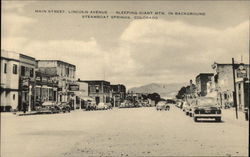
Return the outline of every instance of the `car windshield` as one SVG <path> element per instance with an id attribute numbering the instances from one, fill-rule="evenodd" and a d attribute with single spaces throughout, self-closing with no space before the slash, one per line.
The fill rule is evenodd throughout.
<path id="1" fill-rule="evenodd" d="M 217 104 L 214 98 L 202 98 L 204 99 L 200 99 L 198 102 L 198 105 L 201 106 L 216 106 Z"/>
<path id="2" fill-rule="evenodd" d="M 48 102 L 44 102 L 42 105 L 44 106 L 53 105 L 53 102 L 47 101 Z"/>
<path id="3" fill-rule="evenodd" d="M 161 105 L 159 106 L 164 105 L 166 104 L 164 101 L 160 101 L 159 103 L 158 101 L 158 105 Z"/>

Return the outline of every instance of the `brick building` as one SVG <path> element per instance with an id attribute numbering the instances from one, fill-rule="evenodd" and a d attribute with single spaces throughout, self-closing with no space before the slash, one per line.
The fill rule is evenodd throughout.
<path id="1" fill-rule="evenodd" d="M 120 103 L 124 101 L 126 97 L 126 87 L 122 84 L 119 84 L 115 85 L 111 85 L 112 95 L 113 101 L 113 105 L 115 106 L 120 105 Z"/>
<path id="2" fill-rule="evenodd" d="M 89 94 L 88 92 L 89 97 L 92 97 L 98 105 L 101 102 L 106 103 L 110 103 L 111 101 L 111 97 L 112 97 L 110 82 L 103 80 L 82 80 L 78 79 L 78 82 L 84 82 L 88 83 L 88 88 Z"/>
<path id="3" fill-rule="evenodd" d="M 233 75 L 233 71 L 232 64 L 226 64 L 214 63 L 212 66 L 215 72 L 215 74 L 212 79 L 215 82 L 210 82 L 211 86 L 209 89 L 216 92 L 216 97 L 218 101 L 219 104 L 223 107 L 228 104 L 232 106 L 233 102 L 233 94 L 234 88 Z M 249 64 L 244 65 L 244 66 L 247 70 L 247 78 L 249 78 Z M 235 64 L 235 66 L 239 66 L 239 64 Z M 211 87 L 214 87 L 214 89 L 211 89 Z"/>
<path id="4" fill-rule="evenodd" d="M 196 76 L 196 84 L 197 92 L 198 96 L 206 96 L 207 94 L 207 83 L 212 80 L 210 79 L 213 77 L 213 73 L 200 73 L 200 74 Z"/>

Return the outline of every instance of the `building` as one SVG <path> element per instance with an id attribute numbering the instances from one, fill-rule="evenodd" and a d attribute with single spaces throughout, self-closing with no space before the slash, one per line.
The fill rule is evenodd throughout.
<path id="1" fill-rule="evenodd" d="M 75 109 L 82 109 L 86 107 L 87 103 L 88 99 L 89 100 L 93 101 L 94 100 L 87 95 L 89 95 L 88 84 L 89 83 L 77 81 L 76 84 L 72 85 L 69 86 L 69 92 L 73 94 L 70 95 L 74 95 L 76 97 L 75 102 L 76 106 L 75 104 Z"/>
<path id="2" fill-rule="evenodd" d="M 112 97 L 110 82 L 103 80 L 82 80 L 78 79 L 78 82 L 84 82 L 88 83 L 88 92 L 89 90 L 88 96 L 93 98 L 96 102 L 98 105 L 101 102 L 106 103 L 110 103 L 111 101 L 111 97 Z"/>
<path id="3" fill-rule="evenodd" d="M 57 92 L 58 84 L 56 80 L 55 79 L 55 75 L 52 75 L 46 74 L 42 72 L 37 70 L 35 73 L 36 74 L 35 78 L 36 82 L 35 87 L 35 100 L 37 105 L 39 105 L 43 102 L 47 101 L 51 101 L 56 102 L 57 100 Z"/>
<path id="4" fill-rule="evenodd" d="M 17 109 L 18 105 L 18 100 L 19 82 L 19 62 L 20 62 L 18 53 L 10 52 L 3 50 L 1 50 L 1 112 L 5 111 L 9 111 L 12 109 Z"/>
<path id="5" fill-rule="evenodd" d="M 1 50 L 1 107 L 1 111 L 19 110 L 20 111 L 25 109 L 25 110 L 29 109 L 30 110 L 34 107 L 35 97 L 34 99 L 35 91 L 34 89 L 35 85 L 35 64 L 36 66 L 35 58 L 22 54 L 8 51 L 4 50 Z"/>
<path id="6" fill-rule="evenodd" d="M 215 97 L 217 98 L 218 102 L 221 106 L 221 107 L 225 107 L 227 105 L 231 105 L 232 107 L 233 101 L 234 82 L 233 79 L 233 69 L 232 64 L 226 64 L 214 63 L 212 66 L 215 72 L 215 74 L 212 79 L 214 83 L 210 82 L 211 87 L 210 85 L 209 89 L 212 91 L 215 91 L 216 93 Z M 249 64 L 244 65 L 244 66 L 247 72 L 247 78 L 249 78 Z M 237 67 L 241 64 L 235 64 L 235 67 Z M 235 72 L 236 74 L 236 71 Z M 215 89 L 212 89 L 213 88 Z M 237 93 L 236 94 L 237 96 Z"/>
<path id="7" fill-rule="evenodd" d="M 120 104 L 120 103 L 124 101 L 126 97 L 126 87 L 122 84 L 118 84 L 116 85 L 111 85 L 112 96 L 113 100 L 113 105 L 115 106 L 119 106 Z"/>
<path id="8" fill-rule="evenodd" d="M 207 83 L 212 80 L 210 79 L 213 77 L 213 73 L 200 73 L 200 74 L 196 76 L 196 84 L 197 92 L 198 96 L 206 96 L 207 94 Z"/>
<path id="9" fill-rule="evenodd" d="M 26 55 L 20 54 L 19 55 L 19 61 L 20 59 L 19 66 L 20 66 L 19 71 L 19 91 L 20 89 L 19 96 L 19 103 L 18 110 L 23 110 L 25 106 L 27 110 L 33 110 L 35 105 L 35 77 L 36 59 L 34 58 Z"/>
<path id="10" fill-rule="evenodd" d="M 249 86 L 250 88 L 249 83 L 249 79 L 242 79 L 244 80 L 237 81 L 236 84 L 236 91 L 237 105 L 239 109 L 239 110 L 243 111 L 246 108 L 250 109 L 249 108 L 249 103 L 250 91 Z"/>
<path id="11" fill-rule="evenodd" d="M 69 92 L 69 86 L 77 84 L 76 83 L 75 76 L 76 66 L 72 64 L 63 61 L 57 60 L 37 60 L 37 69 L 42 73 L 51 76 L 53 76 L 53 81 L 57 83 L 57 96 L 56 101 L 59 102 L 69 102 L 72 106 L 72 108 L 74 108 L 75 100 L 75 98 L 72 92 Z"/>

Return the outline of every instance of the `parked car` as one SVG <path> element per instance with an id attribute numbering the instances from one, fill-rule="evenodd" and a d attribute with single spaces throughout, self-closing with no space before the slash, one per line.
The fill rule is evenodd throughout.
<path id="1" fill-rule="evenodd" d="M 156 106 L 156 110 L 169 110 L 170 108 L 170 107 L 165 101 L 162 101 L 158 102 Z"/>
<path id="2" fill-rule="evenodd" d="M 121 102 L 121 105 L 120 103 L 119 108 L 125 108 L 126 104 L 126 102 Z"/>
<path id="3" fill-rule="evenodd" d="M 108 108 L 108 109 L 112 109 L 113 107 L 111 103 L 106 103 Z"/>
<path id="4" fill-rule="evenodd" d="M 107 110 L 108 108 L 108 107 L 105 103 L 101 102 L 97 105 L 96 109 L 99 110 Z"/>
<path id="5" fill-rule="evenodd" d="M 54 102 L 50 101 L 46 101 L 44 102 L 39 106 L 36 107 L 37 114 L 38 113 L 59 113 L 60 111 L 60 107 Z"/>
<path id="6" fill-rule="evenodd" d="M 197 98 L 195 103 L 197 104 L 191 109 L 190 113 L 193 118 L 195 122 L 199 119 L 197 118 L 204 118 L 215 119 L 215 121 L 220 122 L 221 120 L 222 115 L 221 114 L 221 109 L 217 104 L 215 99 L 210 97 L 199 97 L 201 98 Z"/>
<path id="7" fill-rule="evenodd" d="M 185 113 L 188 107 L 188 105 L 186 101 L 183 102 L 183 103 L 182 109 Z"/>
<path id="8" fill-rule="evenodd" d="M 176 107 L 180 108 L 181 110 L 183 106 L 183 102 L 182 101 L 178 101 L 176 104 Z"/>
<path id="9" fill-rule="evenodd" d="M 191 116 L 192 109 L 196 104 L 196 99 L 188 99 L 190 100 L 186 101 L 186 105 L 185 110 L 186 115 Z"/>
<path id="10" fill-rule="evenodd" d="M 58 104 L 59 109 L 60 107 L 60 112 L 67 113 L 65 112 L 70 112 L 71 110 L 71 109 L 70 105 L 66 102 L 62 102 Z"/>
<path id="11" fill-rule="evenodd" d="M 95 102 L 93 101 L 88 100 L 87 102 L 86 109 L 88 111 L 92 110 L 96 110 L 97 106 Z"/>

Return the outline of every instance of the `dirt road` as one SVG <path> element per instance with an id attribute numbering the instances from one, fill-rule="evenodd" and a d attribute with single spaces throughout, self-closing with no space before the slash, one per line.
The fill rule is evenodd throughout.
<path id="1" fill-rule="evenodd" d="M 25 116 L 17 116 L 10 114 L 1 114 L 1 157 L 71 157 L 94 156 L 228 156 L 232 155 L 241 156 L 248 156 L 248 123 L 244 121 L 240 123 L 227 116 L 233 115 L 224 113 L 221 123 L 215 122 L 203 122 L 195 123 L 192 118 L 188 117 L 179 109 L 173 106 L 169 111 L 157 111 L 153 108 L 116 109 L 105 111 L 74 111 L 68 114 L 39 115 Z"/>

